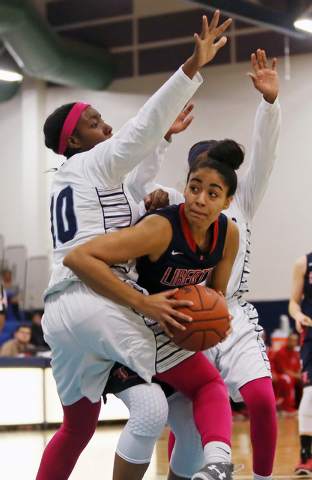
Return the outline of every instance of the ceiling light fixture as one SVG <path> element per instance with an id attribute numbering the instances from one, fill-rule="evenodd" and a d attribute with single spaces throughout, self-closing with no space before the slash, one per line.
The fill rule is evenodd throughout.
<path id="1" fill-rule="evenodd" d="M 3 70 L 0 69 L 0 80 L 4 81 L 13 82 L 18 82 L 22 81 L 23 77 L 23 76 L 15 72 Z"/>
<path id="2" fill-rule="evenodd" d="M 294 22 L 294 26 L 298 29 L 299 29 L 312 33 L 312 7 L 309 7 L 306 11 L 301 14 L 299 18 Z"/>
<path id="3" fill-rule="evenodd" d="M 299 29 L 312 33 L 312 20 L 310 19 L 301 19 L 294 22 L 294 26 Z"/>

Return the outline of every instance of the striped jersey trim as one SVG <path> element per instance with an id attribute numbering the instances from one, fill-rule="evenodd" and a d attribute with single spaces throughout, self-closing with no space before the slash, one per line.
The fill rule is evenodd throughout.
<path id="1" fill-rule="evenodd" d="M 96 188 L 97 195 L 102 209 L 105 233 L 112 231 L 116 231 L 122 228 L 130 227 L 132 218 L 131 209 L 123 188 L 122 184 L 114 188 L 110 189 L 102 189 Z"/>
<path id="2" fill-rule="evenodd" d="M 253 324 L 255 332 L 257 332 L 257 341 L 263 360 L 269 375 L 272 378 L 270 361 L 269 360 L 266 351 L 266 346 L 262 338 L 263 327 L 258 324 L 259 316 L 258 318 L 258 313 L 255 307 L 241 298 L 239 298 L 238 303 L 242 308 L 244 312 L 249 318 L 249 322 Z"/>
<path id="3" fill-rule="evenodd" d="M 250 249 L 251 231 L 249 226 L 247 223 L 246 234 L 246 250 L 243 269 L 240 283 L 238 288 L 234 295 L 238 297 L 242 296 L 245 293 L 249 292 L 248 279 L 248 278 L 250 274 Z"/>
<path id="4" fill-rule="evenodd" d="M 187 351 L 179 347 L 171 341 L 165 333 L 162 328 L 159 324 L 155 322 L 151 323 L 147 320 L 145 322 L 148 327 L 153 331 L 155 337 L 156 345 L 156 373 L 162 373 L 168 370 L 177 365 L 188 358 L 194 355 L 196 352 Z"/>

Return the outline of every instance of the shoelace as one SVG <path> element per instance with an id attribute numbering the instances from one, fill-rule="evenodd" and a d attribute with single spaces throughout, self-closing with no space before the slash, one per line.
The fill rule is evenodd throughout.
<path id="1" fill-rule="evenodd" d="M 237 473 L 244 469 L 244 464 L 241 463 L 234 466 L 234 468 L 233 473 Z"/>

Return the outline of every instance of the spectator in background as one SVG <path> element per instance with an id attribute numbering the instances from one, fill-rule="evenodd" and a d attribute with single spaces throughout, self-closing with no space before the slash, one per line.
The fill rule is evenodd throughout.
<path id="1" fill-rule="evenodd" d="M 34 345 L 30 343 L 31 335 L 31 327 L 27 325 L 21 324 L 17 328 L 14 334 L 14 338 L 4 343 L 0 351 L 0 357 L 9 356 L 15 356 L 35 349 Z"/>
<path id="2" fill-rule="evenodd" d="M 12 277 L 12 271 L 9 269 L 5 269 L 2 273 L 2 285 L 5 289 L 6 292 L 8 305 L 6 315 L 8 317 L 15 317 L 17 320 L 19 317 L 19 302 L 20 298 L 19 296 L 20 290 L 18 285 L 13 282 Z"/>
<path id="3" fill-rule="evenodd" d="M 275 400 L 277 410 L 284 412 L 290 412 L 294 411 L 293 404 L 294 406 L 294 389 L 292 386 L 292 380 L 288 375 L 280 374 L 276 372 L 273 359 L 275 354 L 274 350 L 269 346 L 267 342 L 267 337 L 264 329 L 262 333 L 262 338 L 266 346 L 266 353 L 268 357 L 270 363 Z"/>
<path id="4" fill-rule="evenodd" d="M 6 293 L 2 285 L 0 283 L 0 333 L 1 333 L 5 320 L 6 308 L 7 304 L 7 300 Z"/>
<path id="5" fill-rule="evenodd" d="M 50 346 L 46 343 L 44 339 L 43 332 L 41 324 L 42 314 L 43 316 L 43 310 L 34 310 L 32 314 L 31 336 L 31 338 L 30 342 L 41 350 L 43 349 L 50 350 Z"/>
<path id="6" fill-rule="evenodd" d="M 302 394 L 303 383 L 302 383 L 300 363 L 298 343 L 298 335 L 295 333 L 291 333 L 288 337 L 287 344 L 278 350 L 274 355 L 272 363 L 274 369 L 277 374 L 282 375 L 291 388 L 291 394 L 289 397 L 288 405 L 284 405 L 283 409 L 289 412 L 294 411 L 299 404 Z"/>

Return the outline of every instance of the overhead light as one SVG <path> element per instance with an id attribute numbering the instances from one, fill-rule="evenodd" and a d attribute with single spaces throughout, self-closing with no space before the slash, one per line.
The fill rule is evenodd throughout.
<path id="1" fill-rule="evenodd" d="M 312 6 L 310 6 L 310 7 L 300 14 L 299 18 L 294 22 L 294 26 L 299 29 L 312 33 Z"/>
<path id="2" fill-rule="evenodd" d="M 312 20 L 310 19 L 300 19 L 294 22 L 294 26 L 299 29 L 312 33 Z"/>
<path id="3" fill-rule="evenodd" d="M 23 77 L 23 76 L 18 73 L 10 71 L 2 70 L 0 68 L 0 80 L 11 82 L 18 82 L 22 81 Z"/>

